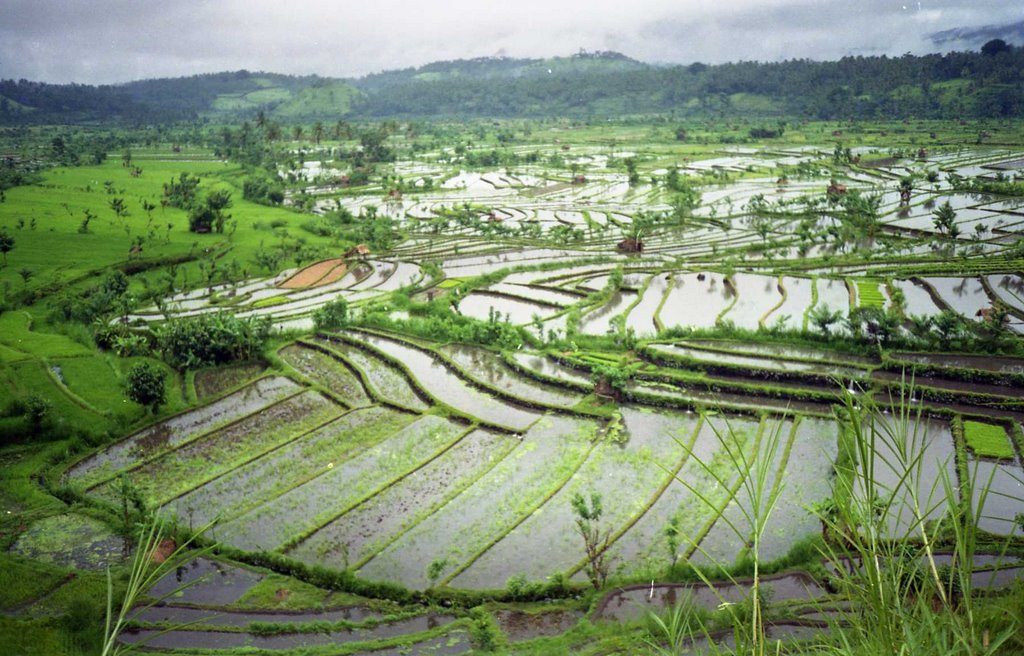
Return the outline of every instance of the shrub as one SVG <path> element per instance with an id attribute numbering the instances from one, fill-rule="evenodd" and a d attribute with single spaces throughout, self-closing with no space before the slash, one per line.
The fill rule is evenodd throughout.
<path id="1" fill-rule="evenodd" d="M 246 179 L 243 184 L 243 198 L 250 201 L 266 205 L 279 205 L 283 203 L 284 197 L 284 191 L 280 184 L 267 177 L 261 176 L 254 176 Z"/>
<path id="2" fill-rule="evenodd" d="M 171 320 L 158 331 L 157 340 L 165 358 L 173 365 L 182 369 L 254 358 L 259 352 L 269 336 L 271 324 L 267 317 L 238 318 L 226 312 Z"/>
<path id="3" fill-rule="evenodd" d="M 114 340 L 113 345 L 113 349 L 118 356 L 125 357 L 130 357 L 143 356 L 149 354 L 149 345 L 148 341 L 143 335 L 133 334 L 117 336 Z"/>
<path id="4" fill-rule="evenodd" d="M 318 331 L 336 331 L 345 327 L 348 323 L 348 308 L 347 303 L 344 299 L 339 297 L 328 302 L 314 311 L 313 316 L 314 325 Z"/>
<path id="5" fill-rule="evenodd" d="M 134 366 L 129 372 L 126 381 L 126 390 L 129 397 L 134 401 L 149 408 L 155 413 L 158 408 L 165 400 L 165 373 L 157 366 L 147 361 Z"/>

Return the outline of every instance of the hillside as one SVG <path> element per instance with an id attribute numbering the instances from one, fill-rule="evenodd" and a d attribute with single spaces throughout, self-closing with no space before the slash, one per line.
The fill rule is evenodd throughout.
<path id="1" fill-rule="evenodd" d="M 59 85 L 11 80 L 0 82 L 0 124 L 38 123 L 149 123 L 200 120 L 223 124 L 253 118 L 260 112 L 284 124 L 341 119 L 519 117 L 566 116 L 585 118 L 611 116 L 665 114 L 693 118 L 732 116 L 821 119 L 998 118 L 1024 115 L 1024 49 L 999 42 L 1001 47 L 968 52 L 898 57 L 849 57 L 830 62 L 795 60 L 769 63 L 743 62 L 716 65 L 650 66 L 617 53 L 600 52 L 546 59 L 486 58 L 440 62 L 348 80 L 242 71 L 143 81 L 113 86 Z"/>
<path id="2" fill-rule="evenodd" d="M 580 52 L 569 57 L 556 57 L 544 59 L 523 59 L 503 57 L 488 57 L 460 60 L 434 62 L 420 67 L 388 71 L 369 75 L 354 81 L 354 85 L 369 93 L 412 83 L 476 80 L 503 80 L 539 77 L 639 71 L 648 70 L 651 66 L 615 52 Z"/>

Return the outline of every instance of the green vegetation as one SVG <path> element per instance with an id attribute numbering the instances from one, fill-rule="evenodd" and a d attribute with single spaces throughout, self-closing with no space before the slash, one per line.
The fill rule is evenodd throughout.
<path id="1" fill-rule="evenodd" d="M 239 71 L 163 80 L 148 80 L 110 87 L 43 84 L 10 80 L 0 82 L 0 97 L 17 99 L 23 110 L 0 113 L 0 120 L 10 123 L 86 120 L 118 116 L 125 120 L 188 120 L 200 115 L 226 121 L 255 116 L 286 122 L 351 118 L 466 117 L 622 116 L 674 111 L 678 117 L 747 116 L 756 121 L 742 132 L 747 139 L 779 139 L 786 133 L 774 119 L 796 116 L 819 119 L 936 118 L 1020 116 L 1020 91 L 1014 86 L 1023 55 L 1017 46 L 995 55 L 974 52 L 898 57 L 849 57 L 833 62 L 790 61 L 767 63 L 746 62 L 715 65 L 657 66 L 641 63 L 614 52 L 597 52 L 550 59 L 481 59 L 438 62 L 415 69 L 384 72 L 349 81 Z"/>
<path id="2" fill-rule="evenodd" d="M 607 52 L 544 60 L 447 62 L 348 82 L 246 73 L 133 83 L 121 117 L 201 116 L 201 121 L 144 127 L 43 125 L 60 114 L 42 103 L 79 96 L 75 117 L 90 118 L 125 90 L 51 87 L 49 99 L 7 82 L 27 106 L 0 141 L 15 157 L 0 167 L 0 546 L 0 642 L 27 653 L 101 654 L 109 564 L 111 612 L 163 596 L 136 583 L 152 569 L 120 555 L 157 516 L 175 547 L 194 539 L 219 553 L 175 573 L 219 572 L 132 625 L 156 633 L 203 606 L 222 624 L 186 628 L 180 639 L 240 641 L 219 653 L 243 653 L 261 638 L 345 636 L 346 644 L 299 647 L 283 653 L 364 653 L 382 649 L 587 654 L 676 652 L 704 632 L 729 632 L 744 653 L 768 653 L 784 622 L 826 617 L 828 635 L 781 651 L 807 652 L 1008 653 L 1019 651 L 1021 586 L 1003 566 L 999 591 L 983 591 L 973 564 L 1024 554 L 1013 497 L 1024 474 L 1020 467 L 1024 237 L 1019 218 L 1024 130 L 1015 118 L 1020 50 L 992 54 L 655 68 Z M 823 557 L 871 561 L 858 573 L 821 565 Z M 880 414 L 872 401 L 891 396 L 907 403 Z M 653 619 L 615 614 L 647 605 L 661 613 Z M 910 475 L 882 473 L 894 461 Z"/>
<path id="3" fill-rule="evenodd" d="M 149 408 L 154 414 L 166 398 L 165 377 L 164 372 L 154 365 L 145 362 L 134 366 L 128 373 L 126 382 L 128 396 L 134 401 Z"/>
<path id="4" fill-rule="evenodd" d="M 968 447 L 978 456 L 1007 459 L 1012 459 L 1016 456 L 1004 426 L 968 420 L 964 422 L 964 437 Z"/>
<path id="5" fill-rule="evenodd" d="M 885 303 L 885 299 L 881 291 L 879 282 L 875 280 L 856 280 L 858 304 L 861 307 L 883 308 Z"/>
<path id="6" fill-rule="evenodd" d="M 240 319 L 228 313 L 222 313 L 191 318 L 177 319 L 167 322 L 158 333 L 157 341 L 169 363 L 182 369 L 192 368 L 212 364 L 221 364 L 237 360 L 250 360 L 261 352 L 270 332 L 269 321 L 256 318 Z"/>

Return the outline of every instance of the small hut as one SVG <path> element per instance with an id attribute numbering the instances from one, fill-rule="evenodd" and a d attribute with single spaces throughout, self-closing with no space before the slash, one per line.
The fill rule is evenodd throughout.
<path id="1" fill-rule="evenodd" d="M 626 238 L 618 243 L 617 247 L 620 252 L 629 253 L 642 253 L 644 249 L 644 243 L 642 240 L 633 238 Z"/>
<path id="2" fill-rule="evenodd" d="M 586 183 L 587 179 L 584 175 L 580 174 L 576 174 L 573 178 L 572 185 L 581 185 Z"/>
<path id="3" fill-rule="evenodd" d="M 357 257 L 361 258 L 369 256 L 371 252 L 370 248 L 365 244 L 359 244 L 347 250 L 344 255 L 344 258 L 348 258 Z"/>
<path id="4" fill-rule="evenodd" d="M 1009 316 L 1004 313 L 1000 314 L 996 308 L 992 307 L 988 307 L 980 309 L 976 312 L 975 317 L 980 319 L 985 322 L 992 322 L 1001 316 L 1001 323 L 1004 325 L 1009 322 Z"/>
<path id="5" fill-rule="evenodd" d="M 834 180 L 832 180 L 826 191 L 827 196 L 832 197 L 840 196 L 847 194 L 848 191 L 846 186 Z"/>

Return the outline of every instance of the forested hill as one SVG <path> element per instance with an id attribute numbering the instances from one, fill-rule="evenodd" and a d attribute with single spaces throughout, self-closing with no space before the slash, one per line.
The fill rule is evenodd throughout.
<path id="1" fill-rule="evenodd" d="M 502 57 L 492 57 L 436 62 L 419 67 L 387 71 L 366 76 L 353 82 L 361 89 L 371 94 L 382 90 L 420 82 L 481 81 L 493 82 L 511 79 L 534 79 L 551 76 L 570 77 L 593 75 L 600 76 L 616 72 L 635 72 L 651 69 L 651 65 L 643 63 L 616 52 L 603 51 L 593 52 L 581 51 L 573 56 L 542 59 L 525 59 Z"/>
<path id="2" fill-rule="evenodd" d="M 581 70 L 501 79 L 461 77 L 433 80 L 417 76 L 404 83 L 374 90 L 354 110 L 359 117 L 398 116 L 533 116 L 556 115 L 597 116 L 631 114 L 674 113 L 678 116 L 781 115 L 814 118 L 937 118 L 1017 116 L 1024 114 L 1024 48 L 1007 46 L 976 53 L 951 53 L 944 55 L 889 57 L 852 57 L 833 62 L 798 60 L 775 63 L 744 62 L 710 66 L 697 63 L 684 66 Z"/>
<path id="3" fill-rule="evenodd" d="M 450 118 L 570 116 L 589 117 L 669 113 L 679 117 L 737 116 L 822 118 L 970 118 L 1024 116 L 1024 49 L 993 39 L 979 51 L 903 57 L 851 57 L 832 62 L 797 60 L 774 63 L 742 62 L 718 65 L 652 66 L 615 53 L 582 53 L 566 58 L 538 59 L 490 58 L 439 62 L 418 68 L 379 73 L 354 80 L 291 76 L 243 71 L 144 81 L 112 86 L 60 85 L 8 80 L 0 81 L 0 124 L 107 122 L 151 123 L 201 119 L 213 122 L 233 122 L 263 114 L 283 123 L 346 119 L 446 117 Z"/>

